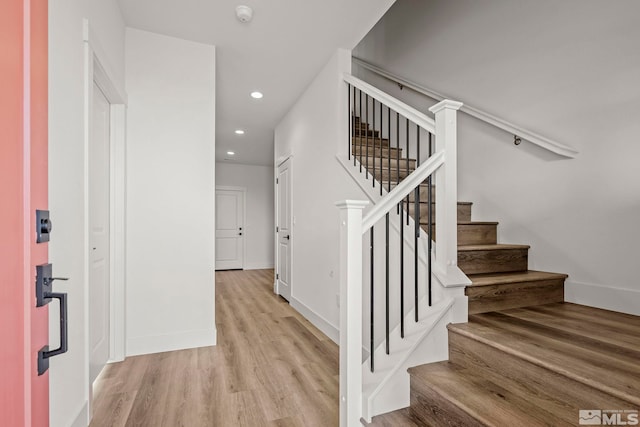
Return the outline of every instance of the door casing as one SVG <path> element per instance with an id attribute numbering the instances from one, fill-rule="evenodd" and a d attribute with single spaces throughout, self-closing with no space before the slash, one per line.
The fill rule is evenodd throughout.
<path id="1" fill-rule="evenodd" d="M 126 290 L 125 235 L 126 195 L 125 189 L 126 181 L 126 94 L 115 82 L 114 74 L 103 64 L 108 64 L 107 57 L 100 47 L 101 45 L 91 28 L 89 21 L 84 19 L 84 29 L 85 87 L 84 86 L 85 104 L 84 117 L 85 121 L 84 162 L 85 166 L 84 181 L 84 222 L 85 226 L 84 277 L 83 283 L 88 284 L 90 259 L 89 200 L 88 194 L 89 188 L 88 152 L 90 143 L 93 96 L 93 84 L 97 85 L 110 103 L 110 146 L 109 179 L 110 189 L 109 200 L 110 254 L 109 277 L 110 299 L 110 352 L 109 361 L 123 361 L 126 355 L 125 294 Z M 90 305 L 88 288 L 85 288 L 84 296 L 85 340 L 86 367 L 84 367 L 87 379 L 90 380 L 89 361 L 90 344 L 88 330 L 89 309 Z M 92 411 L 91 407 L 93 395 L 92 384 L 88 381 L 86 385 L 88 400 L 88 415 L 90 420 Z"/>

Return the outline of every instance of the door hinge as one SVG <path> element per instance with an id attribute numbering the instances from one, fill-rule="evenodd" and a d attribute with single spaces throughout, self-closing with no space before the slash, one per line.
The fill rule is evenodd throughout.
<path id="1" fill-rule="evenodd" d="M 279 227 L 277 225 L 276 229 L 276 233 L 280 232 L 279 231 Z"/>
<path id="2" fill-rule="evenodd" d="M 276 280 L 280 279 L 279 278 L 279 274 L 276 274 Z"/>
<path id="3" fill-rule="evenodd" d="M 276 184 L 279 184 L 279 180 L 280 179 L 276 178 Z"/>

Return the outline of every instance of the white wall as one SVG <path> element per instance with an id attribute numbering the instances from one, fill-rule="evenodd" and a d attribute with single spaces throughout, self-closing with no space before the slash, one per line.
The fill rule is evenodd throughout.
<path id="1" fill-rule="evenodd" d="M 346 199 L 368 199 L 346 173 L 335 157 L 339 149 L 346 150 L 346 135 L 347 123 L 346 86 L 340 77 L 345 72 L 350 72 L 350 51 L 338 50 L 278 125 L 275 132 L 275 163 L 276 167 L 285 156 L 293 155 L 292 168 L 293 231 L 291 235 L 293 248 L 293 263 L 291 283 L 292 294 L 290 303 L 332 338 L 336 339 L 339 325 L 339 310 L 335 300 L 339 289 L 339 213 L 334 202 Z"/>
<path id="2" fill-rule="evenodd" d="M 131 355 L 210 345 L 215 344 L 214 301 L 214 242 L 213 235 L 215 158 L 215 47 L 132 29 L 126 29 L 126 85 L 128 96 L 127 187 L 127 354 Z"/>
<path id="3" fill-rule="evenodd" d="M 87 18 L 95 37 L 93 41 L 99 42 L 105 55 L 105 68 L 112 72 L 116 86 L 124 92 L 124 23 L 116 0 L 93 0 L 88 2 L 79 0 L 50 0 L 49 8 L 49 204 L 55 229 L 49 244 L 51 261 L 57 276 L 70 277 L 69 282 L 55 282 L 56 291 L 69 293 L 69 350 L 66 354 L 50 359 L 50 426 L 87 425 L 88 380 L 87 361 L 85 351 L 87 344 L 85 332 L 85 301 L 87 286 L 84 267 L 85 237 L 84 208 L 85 204 L 84 171 L 85 148 L 84 143 L 84 79 L 83 18 Z M 50 326 L 53 346 L 57 343 L 58 313 L 57 304 L 52 304 Z"/>
<path id="4" fill-rule="evenodd" d="M 246 222 L 244 226 L 245 250 L 244 269 L 265 269 L 274 267 L 274 188 L 273 184 L 274 176 L 273 167 L 216 162 L 215 186 L 227 186 L 244 187 L 246 191 Z"/>
<path id="5" fill-rule="evenodd" d="M 640 289 L 634 269 L 638 252 L 633 248 L 640 235 L 636 220 L 640 215 L 640 173 L 636 164 L 640 154 L 639 134 L 640 94 L 637 78 L 640 71 L 639 28 L 634 20 L 640 11 L 639 2 L 620 0 L 613 5 L 594 0 L 542 1 L 535 2 L 504 0 L 482 1 L 466 0 L 451 1 L 435 0 L 422 2 L 398 1 L 354 51 L 355 55 L 389 71 L 578 149 L 579 158 L 567 161 L 527 143 L 514 147 L 512 136 L 463 115 L 459 122 L 459 198 L 474 202 L 473 219 L 500 221 L 499 238 L 502 242 L 531 244 L 530 268 L 568 273 L 567 300 L 640 314 Z M 361 70 L 356 74 L 425 111 L 434 103 Z"/>

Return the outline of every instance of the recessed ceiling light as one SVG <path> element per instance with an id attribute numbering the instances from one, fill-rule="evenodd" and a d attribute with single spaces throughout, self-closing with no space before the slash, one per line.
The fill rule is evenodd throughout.
<path id="1" fill-rule="evenodd" d="M 235 130 L 235 134 L 242 135 L 246 132 L 245 131 L 240 129 L 236 129 L 238 130 Z"/>
<path id="2" fill-rule="evenodd" d="M 227 151 L 227 155 L 228 155 L 232 156 L 235 155 L 235 152 L 231 151 Z"/>
<path id="3" fill-rule="evenodd" d="M 258 91 L 255 91 L 251 93 L 251 97 L 255 98 L 256 99 L 260 99 L 264 96 L 263 95 L 262 93 Z"/>

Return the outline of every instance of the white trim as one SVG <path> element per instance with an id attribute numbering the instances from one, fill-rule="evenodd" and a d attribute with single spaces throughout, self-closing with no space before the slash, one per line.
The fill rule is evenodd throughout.
<path id="1" fill-rule="evenodd" d="M 126 218 L 126 96 L 124 89 L 115 84 L 114 74 L 107 61 L 104 52 L 87 19 L 83 19 L 84 61 L 84 169 L 83 173 L 84 197 L 83 215 L 84 221 L 84 255 L 83 259 L 84 317 L 85 360 L 87 364 L 83 367 L 87 379 L 90 378 L 89 367 L 90 361 L 89 316 L 89 295 L 88 288 L 89 266 L 89 199 L 88 194 L 89 172 L 88 152 L 90 141 L 94 81 L 102 91 L 110 104 L 110 237 L 110 316 L 109 357 L 110 361 L 123 361 L 126 354 L 126 282 L 125 222 Z M 91 415 L 92 385 L 87 381 L 85 392 L 87 399 L 87 420 Z"/>
<path id="2" fill-rule="evenodd" d="M 507 132 L 518 136 L 523 140 L 530 142 L 554 153 L 567 158 L 575 158 L 579 153 L 579 151 L 568 145 L 557 142 L 490 114 L 466 104 L 459 110 L 482 121 L 486 122 Z M 414 82 L 405 79 L 395 74 L 385 70 L 357 57 L 353 57 L 353 61 L 365 68 L 393 82 L 401 85 L 437 101 L 441 101 L 449 97 Z"/>
<path id="3" fill-rule="evenodd" d="M 212 346 L 216 345 L 217 341 L 217 329 L 201 329 L 168 334 L 134 337 L 128 337 L 127 344 L 128 356 L 140 355 L 179 350 Z"/>
<path id="4" fill-rule="evenodd" d="M 274 266 L 273 262 L 257 262 L 255 263 L 245 264 L 244 270 L 255 270 L 270 269 L 274 269 Z"/>
<path id="5" fill-rule="evenodd" d="M 567 280 L 565 283 L 565 301 L 577 304 L 640 316 L 640 291 L 638 290 L 611 287 L 598 284 L 589 284 Z"/>
<path id="6" fill-rule="evenodd" d="M 323 333 L 329 337 L 334 343 L 339 344 L 339 328 L 317 313 L 296 298 L 292 296 L 289 305 L 297 311 Z"/>
<path id="7" fill-rule="evenodd" d="M 247 191 L 246 187 L 216 185 L 214 191 L 214 200 L 218 190 L 225 191 L 236 191 L 242 193 L 242 199 L 243 205 L 242 210 L 242 238 L 243 236 L 242 261 L 241 266 L 242 270 L 246 270 L 246 249 L 247 245 L 246 234 L 246 195 Z M 214 272 L 218 270 L 214 264 Z M 214 219 L 214 234 L 215 232 L 215 217 Z M 214 237 L 214 246 L 215 244 L 215 235 Z M 214 214 L 215 216 L 215 209 Z M 215 258 L 214 263 L 215 265 Z"/>
<path id="8" fill-rule="evenodd" d="M 89 424 L 90 420 L 89 415 L 89 402 L 85 400 L 85 401 L 70 425 L 70 427 L 85 427 Z"/>
<path id="9" fill-rule="evenodd" d="M 93 56 L 99 60 L 100 68 L 99 73 L 98 84 L 109 100 L 116 104 L 127 104 L 127 96 L 124 87 L 120 87 L 114 84 L 115 79 L 113 78 L 115 74 L 110 66 L 105 52 L 97 36 L 93 31 L 88 19 L 83 19 L 83 41 L 90 46 Z"/>
<path id="10" fill-rule="evenodd" d="M 343 76 L 344 81 L 361 90 L 405 117 L 414 123 L 431 133 L 435 133 L 435 121 L 423 113 L 367 83 L 347 73 L 346 72 Z"/>
<path id="11" fill-rule="evenodd" d="M 125 344 L 126 338 L 126 247 L 125 243 L 126 229 L 126 106 L 122 104 L 111 104 L 111 150 L 110 189 L 111 193 L 110 202 L 111 216 L 110 231 L 111 235 L 110 254 L 111 301 L 110 344 L 110 361 L 121 361 L 125 360 L 126 350 Z"/>

